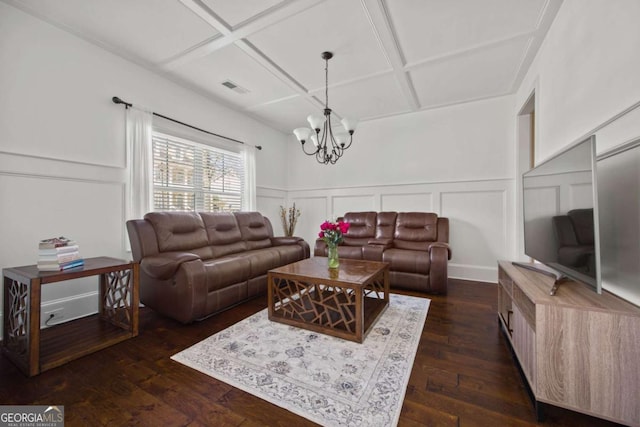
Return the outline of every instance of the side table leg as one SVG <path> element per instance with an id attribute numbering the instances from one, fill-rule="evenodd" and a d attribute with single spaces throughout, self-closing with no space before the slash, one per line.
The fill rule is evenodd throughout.
<path id="1" fill-rule="evenodd" d="M 139 332 L 139 311 L 140 307 L 139 286 L 139 263 L 133 263 L 132 268 L 133 277 L 130 283 L 130 287 L 132 316 L 132 328 L 131 332 L 133 337 L 137 336 Z"/>
<path id="2" fill-rule="evenodd" d="M 29 371 L 30 350 L 29 341 L 29 312 L 28 308 L 29 298 L 29 286 L 26 284 L 5 276 L 4 279 L 3 340 L 2 344 L 4 353 L 10 358 L 28 375 Z"/>
<path id="3" fill-rule="evenodd" d="M 100 315 L 102 319 L 133 333 L 137 326 L 133 324 L 137 316 L 137 286 L 134 285 L 135 279 L 135 267 L 132 269 L 122 270 L 105 273 L 100 276 Z"/>
<path id="4" fill-rule="evenodd" d="M 32 279 L 30 285 L 30 296 L 28 305 L 29 327 L 28 343 L 29 347 L 29 376 L 33 376 L 40 373 L 40 318 L 41 296 L 41 284 L 39 279 Z"/>
<path id="5" fill-rule="evenodd" d="M 4 276 L 4 312 L 3 351 L 26 375 L 31 376 L 37 375 L 40 371 L 39 351 L 40 337 L 40 283 L 38 279 L 28 281 L 16 278 Z"/>

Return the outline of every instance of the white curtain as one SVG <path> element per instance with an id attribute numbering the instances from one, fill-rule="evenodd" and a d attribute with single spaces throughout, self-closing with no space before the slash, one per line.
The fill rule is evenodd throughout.
<path id="1" fill-rule="evenodd" d="M 242 146 L 242 150 L 245 166 L 243 199 L 242 204 L 242 209 L 246 211 L 254 211 L 257 209 L 256 202 L 256 162 L 255 157 L 256 147 L 246 144 Z"/>
<path id="2" fill-rule="evenodd" d="M 126 111 L 126 134 L 128 175 L 127 186 L 126 213 L 126 219 L 140 219 L 153 208 L 153 196 L 152 189 L 153 169 L 152 146 L 152 128 L 153 114 L 130 106 Z"/>

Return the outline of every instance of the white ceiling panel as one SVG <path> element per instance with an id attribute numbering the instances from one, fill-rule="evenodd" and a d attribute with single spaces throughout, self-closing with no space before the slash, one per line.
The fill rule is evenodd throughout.
<path id="1" fill-rule="evenodd" d="M 138 63 L 209 98 L 249 114 L 266 124 L 289 134 L 294 127 L 305 126 L 308 113 L 322 111 L 324 103 L 325 63 L 320 56 L 324 50 L 335 54 L 329 62 L 329 105 L 337 114 L 361 121 L 512 93 L 518 86 L 564 0 L 0 0 L 43 19 Z M 228 80 L 247 90 L 244 94 L 225 88 L 221 83 Z"/>
<path id="2" fill-rule="evenodd" d="M 247 39 L 265 55 L 275 62 L 293 78 L 308 89 L 315 89 L 325 85 L 324 61 L 321 57 L 322 51 L 331 51 L 335 55 L 329 62 L 329 82 L 336 83 L 352 79 L 390 69 L 389 65 L 360 2 L 339 0 L 328 0 L 254 34 Z"/>
<path id="3" fill-rule="evenodd" d="M 216 31 L 194 14 L 179 3 L 173 0 L 42 0 L 22 0 L 12 2 L 24 8 L 73 30 L 75 33 L 129 56 L 133 55 L 147 62 L 158 63 L 199 43 L 216 35 Z"/>
<path id="4" fill-rule="evenodd" d="M 436 61 L 417 67 L 410 72 L 411 79 L 419 96 L 419 100 L 423 108 L 442 105 L 448 105 L 465 101 L 501 95 L 509 93 L 525 49 L 527 45 L 528 40 L 520 40 L 488 49 L 450 58 L 445 61 Z"/>
<path id="5" fill-rule="evenodd" d="M 453 1 L 431 0 L 386 0 L 385 3 L 407 64 L 411 64 L 426 59 L 444 55 L 512 37 L 535 30 L 539 18 L 546 0 L 457 0 Z"/>
<path id="6" fill-rule="evenodd" d="M 266 70 L 236 46 L 230 45 L 209 55 L 188 63 L 172 71 L 176 75 L 195 85 L 199 86 L 211 94 L 235 105 L 246 108 L 274 100 L 297 95 L 294 91 L 281 81 Z M 239 93 L 222 85 L 227 79 L 249 91 L 246 93 Z"/>
<path id="7" fill-rule="evenodd" d="M 342 116 L 357 118 L 360 120 L 403 113 L 411 111 L 407 102 L 403 96 L 394 74 L 388 73 L 383 75 L 361 80 L 329 89 L 329 107 Z M 313 95 L 324 103 L 325 97 L 324 90 L 314 91 Z"/>
<path id="8" fill-rule="evenodd" d="M 203 0 L 204 3 L 227 23 L 232 27 L 234 27 L 243 22 L 251 20 L 254 17 L 284 2 L 283 0 Z"/>
<path id="9" fill-rule="evenodd" d="M 306 117 L 310 114 L 317 111 L 312 104 L 302 97 L 296 97 L 251 109 L 251 113 L 258 117 L 262 118 L 262 121 L 269 124 L 287 134 L 292 134 L 293 129 L 300 127 L 305 127 L 309 126 Z"/>

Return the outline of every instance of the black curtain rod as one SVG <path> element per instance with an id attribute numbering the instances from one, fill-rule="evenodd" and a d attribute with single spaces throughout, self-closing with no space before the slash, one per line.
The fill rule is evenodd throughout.
<path id="1" fill-rule="evenodd" d="M 158 113 L 152 112 L 153 115 L 185 126 L 205 133 L 211 135 L 241 144 L 245 144 L 245 142 L 211 132 L 191 125 L 187 124 L 183 122 L 163 115 Z M 116 104 L 121 104 L 125 105 L 125 109 L 133 106 L 133 104 L 124 101 L 115 95 L 112 99 L 112 102 Z M 262 146 L 255 146 L 256 149 L 262 150 Z"/>

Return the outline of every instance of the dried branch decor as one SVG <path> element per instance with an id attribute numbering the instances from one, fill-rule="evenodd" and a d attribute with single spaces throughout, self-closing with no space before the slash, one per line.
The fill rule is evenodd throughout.
<path id="1" fill-rule="evenodd" d="M 294 231 L 297 223 L 298 218 L 301 214 L 300 209 L 295 208 L 295 202 L 292 207 L 286 208 L 280 205 L 280 214 L 283 228 L 285 236 L 290 237 L 294 235 Z"/>

